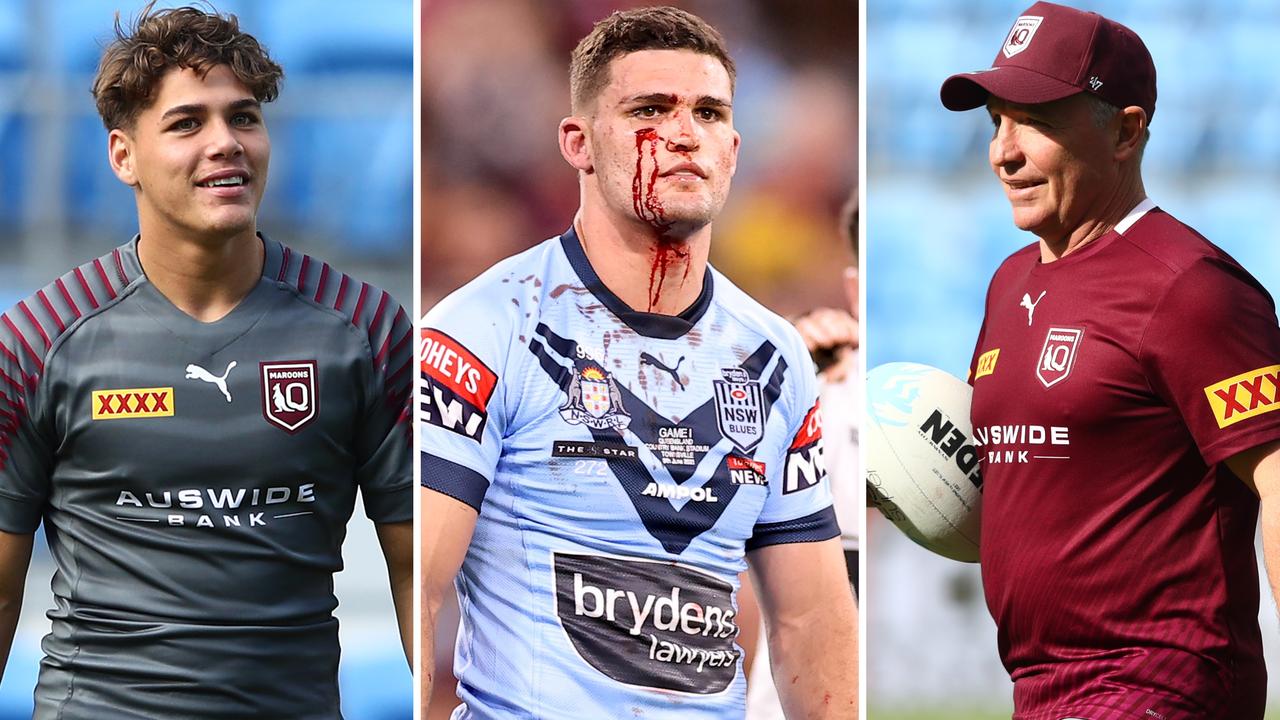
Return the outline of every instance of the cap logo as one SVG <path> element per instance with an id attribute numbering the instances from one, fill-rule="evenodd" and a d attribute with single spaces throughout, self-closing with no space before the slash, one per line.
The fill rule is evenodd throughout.
<path id="1" fill-rule="evenodd" d="M 1095 92 L 1104 84 L 1097 76 L 1091 76 L 1087 81 L 1091 90 Z"/>
<path id="2" fill-rule="evenodd" d="M 1018 18 L 1011 29 L 1002 49 L 1005 58 L 1011 58 L 1027 48 L 1043 19 L 1041 16 L 1024 16 Z"/>

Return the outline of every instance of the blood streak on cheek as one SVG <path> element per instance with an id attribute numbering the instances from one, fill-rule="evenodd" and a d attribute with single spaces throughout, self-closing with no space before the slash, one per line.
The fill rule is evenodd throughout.
<path id="1" fill-rule="evenodd" d="M 632 186 L 634 212 L 638 218 L 652 226 L 656 231 L 655 252 L 650 272 L 647 310 L 651 312 L 659 304 L 663 283 L 673 259 L 688 260 L 688 251 L 674 242 L 667 234 L 671 224 L 665 217 L 665 213 L 661 200 L 654 192 L 660 173 L 656 155 L 660 138 L 654 128 L 643 128 L 635 132 L 637 157 Z M 646 177 L 643 166 L 646 151 L 652 162 L 652 168 Z M 686 261 L 684 273 L 686 279 L 689 269 Z"/>
<path id="2" fill-rule="evenodd" d="M 638 218 L 654 227 L 658 232 L 659 241 L 665 240 L 665 234 L 670 225 L 665 219 L 665 212 L 660 199 L 655 193 L 655 188 L 660 172 L 656 156 L 659 137 L 653 128 L 643 128 L 635 132 L 637 156 L 632 186 L 633 200 L 633 209 Z M 652 161 L 652 168 L 646 179 L 643 167 L 644 158 L 646 151 Z"/>

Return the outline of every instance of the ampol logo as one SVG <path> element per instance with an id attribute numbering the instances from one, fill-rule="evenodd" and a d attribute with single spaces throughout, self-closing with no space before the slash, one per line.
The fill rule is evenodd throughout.
<path id="1" fill-rule="evenodd" d="M 1074 328 L 1049 328 L 1044 346 L 1037 362 L 1036 375 L 1045 387 L 1048 388 L 1066 379 L 1069 375 L 1074 365 L 1083 334 L 1083 330 Z"/>
<path id="2" fill-rule="evenodd" d="M 262 407 L 265 420 L 293 435 L 314 419 L 318 413 L 317 368 L 316 360 L 285 362 L 260 362 Z"/>

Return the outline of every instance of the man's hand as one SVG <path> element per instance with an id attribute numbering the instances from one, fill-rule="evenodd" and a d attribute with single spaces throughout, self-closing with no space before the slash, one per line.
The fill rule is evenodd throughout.
<path id="1" fill-rule="evenodd" d="M 421 511 L 420 536 L 422 571 L 422 612 L 420 622 L 421 646 L 421 716 L 426 718 L 434 683 L 434 637 L 437 615 L 447 592 L 451 590 L 453 581 L 460 569 L 473 535 L 478 516 L 475 509 L 459 500 L 423 487 L 421 491 Z"/>
<path id="2" fill-rule="evenodd" d="M 828 382 L 841 382 L 853 368 L 853 350 L 859 346 L 859 322 L 855 316 L 845 310 L 830 308 L 818 308 L 803 315 L 794 322 L 818 368 L 821 377 Z"/>
<path id="3" fill-rule="evenodd" d="M 0 531 L 0 680 L 2 678 L 18 622 L 23 599 L 24 587 L 32 551 L 34 534 L 13 534 Z"/>
<path id="4" fill-rule="evenodd" d="M 771 545 L 752 551 L 748 557 L 766 624 L 773 677 L 787 718 L 794 720 L 854 720 L 858 715 L 858 689 L 857 610 L 848 580 L 839 537 L 824 542 Z"/>
<path id="5" fill-rule="evenodd" d="M 386 561 L 392 596 L 404 651 L 411 669 L 413 665 L 413 602 L 413 522 L 384 523 L 376 525 L 377 535 Z"/>

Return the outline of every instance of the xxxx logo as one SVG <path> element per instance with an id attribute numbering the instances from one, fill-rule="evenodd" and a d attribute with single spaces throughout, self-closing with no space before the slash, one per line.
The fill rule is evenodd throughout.
<path id="1" fill-rule="evenodd" d="M 92 420 L 98 420 L 132 418 L 166 417 L 174 416 L 173 387 L 162 388 L 146 388 L 99 390 L 92 391 Z"/>
<path id="2" fill-rule="evenodd" d="M 1000 350 L 1001 349 L 997 348 L 981 354 L 977 362 L 974 377 L 975 380 L 994 373 Z"/>
<path id="3" fill-rule="evenodd" d="M 1205 393 L 1219 427 L 1224 428 L 1237 422 L 1280 408 L 1280 365 L 1273 365 L 1237 375 L 1205 388 Z"/>

